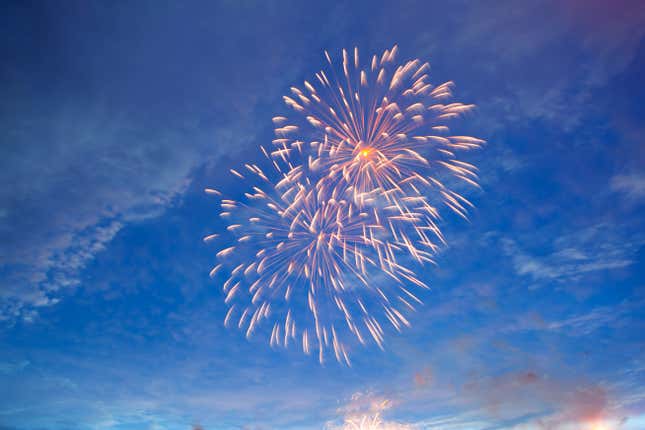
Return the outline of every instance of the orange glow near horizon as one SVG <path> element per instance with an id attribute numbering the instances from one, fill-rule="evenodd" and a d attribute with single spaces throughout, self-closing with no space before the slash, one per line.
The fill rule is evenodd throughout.
<path id="1" fill-rule="evenodd" d="M 592 430 L 610 430 L 612 429 L 608 425 L 603 422 L 596 422 L 592 424 L 591 429 Z"/>

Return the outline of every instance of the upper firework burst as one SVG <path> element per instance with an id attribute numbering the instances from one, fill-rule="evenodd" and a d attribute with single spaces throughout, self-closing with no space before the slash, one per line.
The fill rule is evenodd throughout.
<path id="1" fill-rule="evenodd" d="M 416 59 L 397 66 L 395 60 L 398 50 L 395 46 L 380 56 L 373 55 L 363 67 L 357 47 L 352 54 L 342 50 L 342 67 L 335 67 L 329 54 L 324 52 L 330 68 L 316 73 L 314 80 L 304 82 L 303 89 L 291 87 L 292 94 L 283 98 L 286 104 L 295 111 L 296 115 L 274 117 L 275 133 L 273 156 L 286 162 L 306 165 L 312 174 L 339 193 L 348 193 L 358 204 L 363 205 L 378 195 L 388 202 L 398 204 L 400 212 L 405 213 L 408 205 L 401 201 L 401 197 L 420 196 L 422 201 L 436 201 L 435 195 L 454 211 L 465 217 L 470 202 L 448 187 L 441 179 L 446 173 L 476 187 L 476 169 L 473 165 L 457 160 L 456 152 L 480 147 L 482 140 L 467 136 L 450 136 L 448 122 L 474 108 L 473 104 L 445 103 L 451 96 L 452 81 L 435 86 L 429 82 L 429 64 Z M 414 200 L 414 205 L 419 205 L 419 200 Z"/>

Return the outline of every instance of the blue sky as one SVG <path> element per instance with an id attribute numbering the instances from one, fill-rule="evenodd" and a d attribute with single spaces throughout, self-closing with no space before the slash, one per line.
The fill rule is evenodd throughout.
<path id="1" fill-rule="evenodd" d="M 344 420 L 357 413 L 382 413 L 385 429 L 645 429 L 645 224 L 642 216 L 645 200 L 644 116 L 645 10 L 637 1 L 563 1 L 327 2 L 9 2 L 2 6 L 0 130 L 0 362 L 0 430 L 71 429 L 342 429 Z M 488 140 L 485 148 L 467 158 L 480 167 L 482 191 L 468 193 L 477 206 L 468 222 L 448 215 L 441 224 L 450 244 L 421 276 L 434 287 L 408 330 L 388 338 L 385 352 L 373 347 L 352 351 L 352 368 L 329 362 L 324 365 L 294 350 L 272 350 L 265 342 L 222 327 L 226 309 L 219 286 L 207 276 L 216 252 L 200 239 L 221 227 L 216 204 L 201 192 L 205 186 L 235 189 L 227 169 L 260 157 L 257 146 L 272 139 L 271 117 L 282 108 L 281 95 L 323 66 L 323 51 L 359 46 L 362 52 L 379 52 L 398 43 L 401 57 L 430 60 L 433 83 L 455 80 L 457 99 L 479 106 L 459 128 Z"/>

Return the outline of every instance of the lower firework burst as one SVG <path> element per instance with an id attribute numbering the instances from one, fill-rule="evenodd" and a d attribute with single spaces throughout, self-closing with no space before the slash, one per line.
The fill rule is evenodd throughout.
<path id="1" fill-rule="evenodd" d="M 222 217 L 228 220 L 226 246 L 217 253 L 218 263 L 210 274 L 214 277 L 222 269 L 227 275 L 222 286 L 229 309 L 225 318 L 226 326 L 237 325 L 249 337 L 261 330 L 272 346 L 286 346 L 298 343 L 306 354 L 316 351 L 322 364 L 327 349 L 331 350 L 337 360 L 350 364 L 347 340 L 351 338 L 362 344 L 372 341 L 382 348 L 385 330 L 381 321 L 388 321 L 397 331 L 409 324 L 406 314 L 422 302 L 412 289 L 428 288 L 400 259 L 401 250 L 373 213 L 362 211 L 351 201 L 334 199 L 318 184 L 313 184 L 292 170 L 282 175 L 282 179 L 275 183 L 256 165 L 247 165 L 244 175 L 234 169 L 233 174 L 241 180 L 254 183 L 241 200 L 221 199 Z M 215 236 L 207 236 L 206 241 L 215 240 Z M 220 194 L 212 190 L 206 190 L 212 194 Z"/>

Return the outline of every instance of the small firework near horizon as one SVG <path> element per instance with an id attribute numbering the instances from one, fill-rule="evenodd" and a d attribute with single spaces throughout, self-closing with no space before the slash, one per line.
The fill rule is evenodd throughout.
<path id="1" fill-rule="evenodd" d="M 207 235 L 205 241 L 222 241 L 211 277 L 222 271 L 226 277 L 222 287 L 228 310 L 224 324 L 238 327 L 250 338 L 255 332 L 266 337 L 271 346 L 298 345 L 307 354 L 316 353 L 323 364 L 326 350 L 331 350 L 337 361 L 352 365 L 348 354 L 353 345 L 373 342 L 383 349 L 388 325 L 398 332 L 410 325 L 409 314 L 423 303 L 418 292 L 429 288 L 417 274 L 419 268 L 430 262 L 446 241 L 438 226 L 442 205 L 465 219 L 471 202 L 455 190 L 459 182 L 477 187 L 476 166 L 457 159 L 457 152 L 479 148 L 485 141 L 474 137 L 451 135 L 447 123 L 473 109 L 474 105 L 444 102 L 451 97 L 452 81 L 435 86 L 429 82 L 429 65 L 416 59 L 396 65 L 397 46 L 379 56 L 374 55 L 362 67 L 357 47 L 350 53 L 343 49 L 340 68 L 335 66 L 328 52 L 324 53 L 330 67 L 315 74 L 315 80 L 304 82 L 304 90 L 294 87 L 284 101 L 293 114 L 273 117 L 276 137 L 269 148 L 261 147 L 266 161 L 250 162 L 231 173 L 244 184 L 244 197 L 233 201 L 212 188 L 205 191 L 221 198 L 221 216 L 227 225 L 225 234 Z"/>

